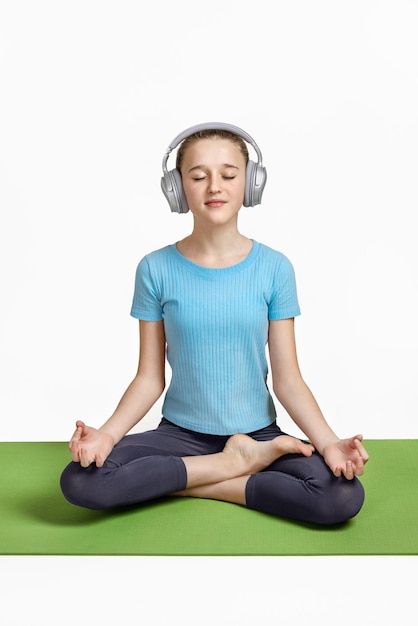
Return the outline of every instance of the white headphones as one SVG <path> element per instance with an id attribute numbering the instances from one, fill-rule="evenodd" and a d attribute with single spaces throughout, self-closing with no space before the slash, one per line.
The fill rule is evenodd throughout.
<path id="1" fill-rule="evenodd" d="M 258 159 L 257 163 L 248 159 L 246 174 L 244 201 L 244 206 L 253 206 L 260 204 L 267 177 L 266 169 L 262 166 L 262 157 L 260 149 L 250 135 L 243 130 L 231 124 L 210 122 L 193 126 L 187 129 L 175 137 L 168 147 L 164 156 L 162 164 L 163 174 L 161 181 L 161 188 L 168 202 L 172 212 L 183 213 L 187 213 L 189 210 L 184 192 L 180 173 L 178 169 L 167 170 L 167 163 L 170 153 L 186 138 L 198 132 L 205 130 L 226 130 L 240 137 L 252 146 L 256 152 Z"/>

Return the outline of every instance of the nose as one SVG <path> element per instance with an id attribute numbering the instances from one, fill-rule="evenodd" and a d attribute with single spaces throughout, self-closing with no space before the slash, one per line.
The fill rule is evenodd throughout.
<path id="1" fill-rule="evenodd" d="M 211 175 L 209 178 L 209 184 L 208 189 L 209 193 L 214 194 L 219 192 L 221 188 L 221 185 L 219 181 L 219 177 L 215 175 Z"/>

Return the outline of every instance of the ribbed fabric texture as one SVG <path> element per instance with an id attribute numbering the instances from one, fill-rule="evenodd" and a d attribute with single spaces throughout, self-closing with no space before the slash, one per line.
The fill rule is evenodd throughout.
<path id="1" fill-rule="evenodd" d="M 300 314 L 293 268 L 289 260 L 281 253 L 255 241 L 250 254 L 240 263 L 230 267 L 217 269 L 202 267 L 190 261 L 178 252 L 175 243 L 144 256 L 137 268 L 131 316 L 150 321 L 164 320 L 167 348 L 167 358 L 172 370 L 172 378 L 163 403 L 163 415 L 177 425 L 199 432 L 222 435 L 255 431 L 268 425 L 277 418 L 273 401 L 266 384 L 267 370 L 266 348 L 269 321 L 293 317 Z"/>

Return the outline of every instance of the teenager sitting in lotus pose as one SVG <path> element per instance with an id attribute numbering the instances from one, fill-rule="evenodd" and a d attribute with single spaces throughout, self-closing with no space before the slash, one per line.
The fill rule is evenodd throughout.
<path id="1" fill-rule="evenodd" d="M 222 500 L 286 518 L 328 525 L 342 522 L 358 514 L 364 500 L 364 490 L 357 476 L 362 475 L 368 456 L 360 434 L 341 440 L 329 426 L 301 374 L 298 363 L 294 331 L 294 317 L 300 314 L 293 268 L 286 255 L 241 234 L 237 226 L 241 207 L 259 204 L 266 179 L 259 148 L 246 132 L 231 125 L 210 123 L 196 126 L 178 135 L 167 150 L 163 163 L 162 189 L 173 211 L 193 213 L 193 231 L 185 238 L 144 256 L 138 265 L 131 314 L 140 321 L 139 363 L 137 372 L 110 418 L 97 429 L 78 420 L 70 445 L 72 461 L 63 471 L 61 479 L 62 492 L 70 502 L 93 510 L 140 503 L 166 495 L 189 496 Z M 151 431 L 129 434 L 165 391 L 165 356 L 173 372 L 164 400 L 161 424 Z M 278 424 L 273 399 L 267 384 L 267 345 L 271 370 L 272 392 L 311 443 L 283 433 Z M 176 168 L 168 172 L 166 165 L 170 152 L 178 146 Z M 249 160 L 247 142 L 258 152 L 258 163 Z"/>

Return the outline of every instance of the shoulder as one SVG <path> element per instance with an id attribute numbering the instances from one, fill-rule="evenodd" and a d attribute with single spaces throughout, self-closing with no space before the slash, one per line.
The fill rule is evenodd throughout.
<path id="1" fill-rule="evenodd" d="M 264 244 L 256 242 L 259 249 L 259 258 L 261 262 L 266 264 L 277 269 L 281 268 L 283 271 L 293 269 L 293 265 L 289 258 L 282 252 Z"/>
<path id="2" fill-rule="evenodd" d="M 166 266 L 170 259 L 173 255 L 173 251 L 175 247 L 175 244 L 171 244 L 147 253 L 141 258 L 138 264 L 138 270 L 140 271 L 146 268 L 149 270 L 152 268 L 155 269 L 161 268 Z"/>
<path id="3" fill-rule="evenodd" d="M 142 258 L 140 262 L 145 260 L 151 263 L 157 263 L 163 261 L 172 256 L 174 248 L 175 248 L 175 244 L 170 244 L 160 248 L 152 251 L 148 253 Z"/>

